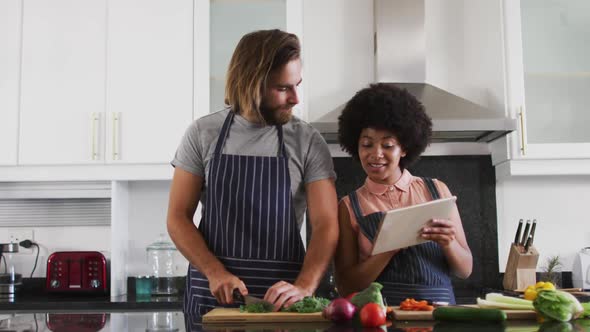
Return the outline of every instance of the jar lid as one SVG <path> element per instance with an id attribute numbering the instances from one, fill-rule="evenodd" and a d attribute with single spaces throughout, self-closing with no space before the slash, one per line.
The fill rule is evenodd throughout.
<path id="1" fill-rule="evenodd" d="M 19 251 L 18 244 L 19 243 L 14 243 L 10 242 L 12 243 L 4 243 L 0 244 L 0 252 L 5 253 L 15 253 Z"/>
<path id="2" fill-rule="evenodd" d="M 164 234 L 160 234 L 157 240 L 149 245 L 146 250 L 150 251 L 153 250 L 177 250 L 175 246 L 172 242 L 168 241 L 166 236 Z"/>

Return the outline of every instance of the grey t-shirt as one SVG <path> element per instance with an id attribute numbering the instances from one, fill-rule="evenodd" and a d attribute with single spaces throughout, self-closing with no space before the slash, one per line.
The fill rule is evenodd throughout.
<path id="1" fill-rule="evenodd" d="M 311 125 L 294 116 L 291 120 L 283 126 L 283 134 L 285 147 L 289 160 L 288 164 L 291 183 L 291 190 L 297 223 L 300 229 L 307 206 L 306 199 L 305 184 L 328 178 L 336 178 L 329 149 L 323 137 Z M 178 167 L 186 171 L 204 178 L 204 183 L 201 195 L 201 204 L 206 204 L 207 175 L 209 171 L 209 162 L 212 158 L 222 125 L 230 110 L 225 109 L 220 111 L 207 115 L 193 122 L 186 131 L 171 163 L 174 167 Z M 236 113 L 221 153 L 227 154 L 267 156 L 277 156 L 279 148 L 277 130 L 276 126 L 265 126 L 252 123 Z"/>

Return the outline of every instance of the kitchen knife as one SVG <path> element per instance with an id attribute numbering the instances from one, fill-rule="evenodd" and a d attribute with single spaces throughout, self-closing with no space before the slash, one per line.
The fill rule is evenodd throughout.
<path id="1" fill-rule="evenodd" d="M 524 252 L 525 254 L 528 253 L 530 245 L 532 244 L 532 239 L 533 237 L 531 233 L 526 241 L 524 248 Z"/>
<path id="2" fill-rule="evenodd" d="M 514 244 L 518 246 L 520 241 L 521 234 L 523 222 L 523 219 L 520 219 L 519 222 L 517 230 L 514 241 Z"/>
<path id="3" fill-rule="evenodd" d="M 528 239 L 530 226 L 531 225 L 530 220 L 527 220 L 525 227 L 520 243 L 521 246 L 524 246 L 527 239 Z"/>
<path id="4" fill-rule="evenodd" d="M 239 290 L 238 288 L 234 289 L 232 294 L 235 301 L 239 301 L 245 303 L 246 305 L 261 302 L 268 303 L 268 302 L 262 299 L 253 296 L 247 295 L 242 295 Z"/>
<path id="5" fill-rule="evenodd" d="M 529 245 L 530 247 L 533 243 L 535 234 L 536 227 L 536 223 L 537 225 L 536 219 L 534 219 L 532 225 L 530 233 L 530 241 Z"/>

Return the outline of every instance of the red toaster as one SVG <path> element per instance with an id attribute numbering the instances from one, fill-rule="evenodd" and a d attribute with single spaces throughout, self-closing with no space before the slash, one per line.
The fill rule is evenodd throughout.
<path id="1" fill-rule="evenodd" d="M 46 290 L 49 292 L 85 293 L 89 292 L 96 293 L 106 293 L 108 289 L 107 261 L 102 253 L 95 251 L 64 251 L 62 252 L 55 252 L 50 255 L 47 261 L 46 278 Z"/>

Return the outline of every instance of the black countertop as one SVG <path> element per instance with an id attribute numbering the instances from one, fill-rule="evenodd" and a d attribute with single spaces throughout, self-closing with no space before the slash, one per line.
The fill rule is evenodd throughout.
<path id="1" fill-rule="evenodd" d="M 128 294 L 112 297 L 108 294 L 53 294 L 45 291 L 44 282 L 45 278 L 34 278 L 32 279 L 23 279 L 23 286 L 16 294 L 13 300 L 0 299 L 0 313 L 48 312 L 69 311 L 67 312 L 82 311 L 181 311 L 183 304 L 183 297 L 182 293 L 174 296 L 158 296 L 136 297 L 133 291 Z M 134 290 L 134 285 L 128 285 L 128 290 Z"/>
<path id="2" fill-rule="evenodd" d="M 205 324 L 185 325 L 184 315 L 179 311 L 148 311 L 144 312 L 102 312 L 82 313 L 78 312 L 46 313 L 0 314 L 0 331 L 100 331 L 104 332 L 113 331 L 188 331 L 192 332 L 201 331 L 245 331 L 249 330 L 258 331 L 318 331 L 343 332 L 364 331 L 397 332 L 401 331 L 415 332 L 478 331 L 500 332 L 517 331 L 529 332 L 538 331 L 590 331 L 590 320 L 579 320 L 566 323 L 552 322 L 541 324 L 534 321 L 519 321 L 513 320 L 500 323 L 472 322 L 459 323 L 455 322 L 421 321 L 390 321 L 387 326 L 372 329 L 356 327 L 349 325 L 335 325 L 330 322 L 310 323 L 306 322 L 294 323 L 251 323 Z"/>

